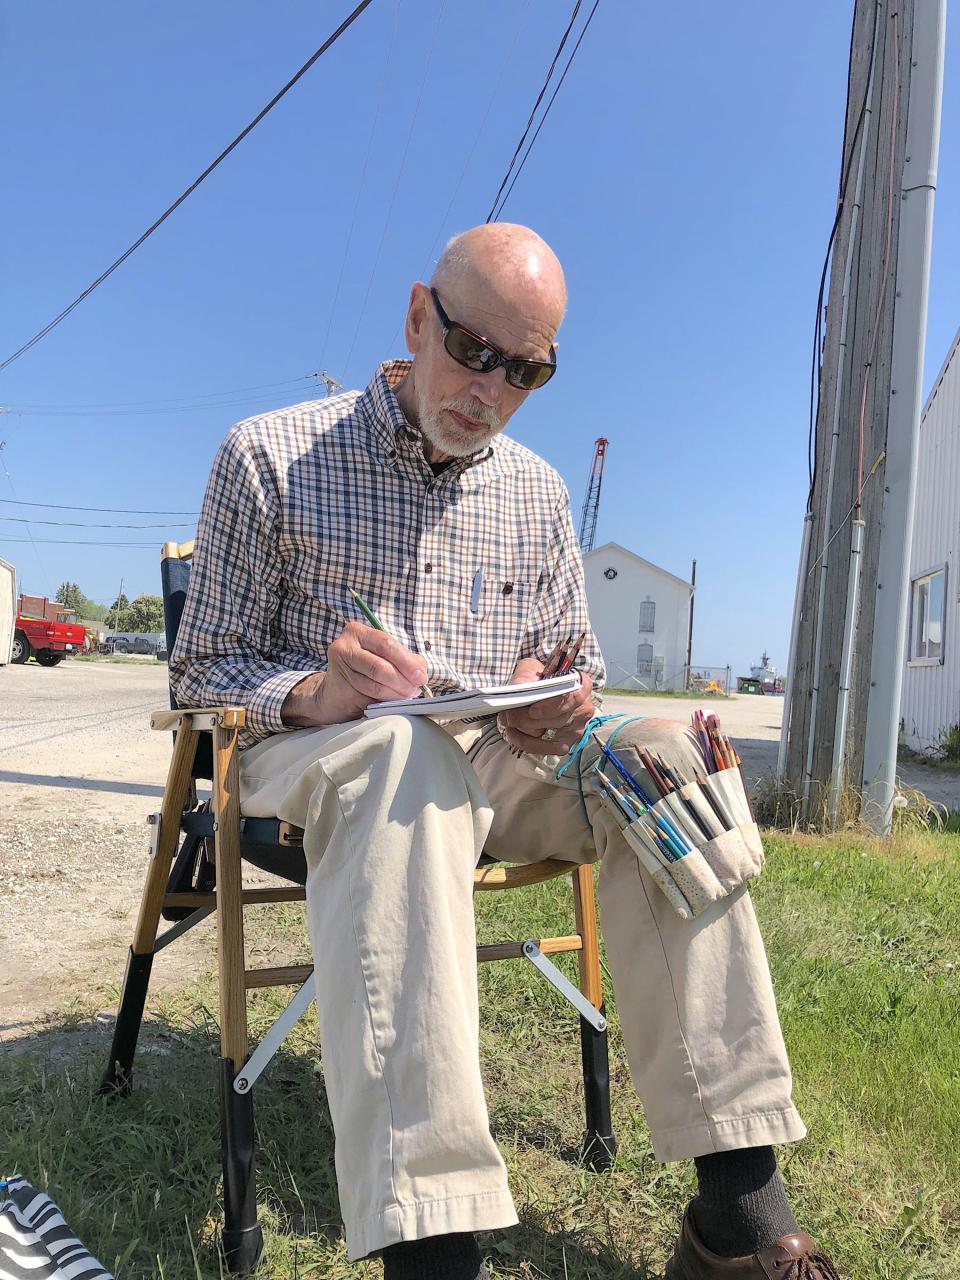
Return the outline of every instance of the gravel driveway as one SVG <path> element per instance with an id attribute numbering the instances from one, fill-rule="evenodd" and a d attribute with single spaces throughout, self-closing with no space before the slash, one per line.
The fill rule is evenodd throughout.
<path id="1" fill-rule="evenodd" d="M 68 660 L 53 669 L 34 664 L 0 667 L 0 1041 L 28 1034 L 37 1018 L 69 1006 L 85 1012 L 112 1004 L 111 989 L 120 981 L 134 924 L 147 853 L 146 815 L 158 809 L 170 751 L 170 736 L 149 730 L 149 713 L 167 705 L 167 666 L 145 659 L 142 663 L 88 663 Z M 182 967 L 196 961 L 210 941 L 192 935 L 182 942 L 180 977 L 160 962 L 156 969 L 161 987 L 170 977 L 182 982 Z"/>

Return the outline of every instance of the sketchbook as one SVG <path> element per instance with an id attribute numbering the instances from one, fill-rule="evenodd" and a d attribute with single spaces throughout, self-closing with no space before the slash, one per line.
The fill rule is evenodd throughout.
<path id="1" fill-rule="evenodd" d="M 528 682 L 495 686 L 482 686 L 434 696 L 373 703 L 366 708 L 364 716 L 372 718 L 388 715 L 426 715 L 436 719 L 455 720 L 484 715 L 527 705 L 572 692 L 580 686 L 580 674 L 575 671 L 566 674 Z"/>

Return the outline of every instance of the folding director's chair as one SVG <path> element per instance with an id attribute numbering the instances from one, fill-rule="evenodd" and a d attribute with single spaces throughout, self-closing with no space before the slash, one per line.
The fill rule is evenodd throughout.
<path id="1" fill-rule="evenodd" d="M 313 998 L 313 964 L 247 969 L 245 964 L 243 910 L 246 905 L 305 900 L 306 869 L 301 830 L 278 820 L 240 816 L 238 732 L 245 722 L 242 707 L 178 709 L 171 692 L 172 711 L 152 715 L 152 728 L 174 731 L 174 746 L 160 813 L 151 815 L 150 860 L 128 963 L 102 1092 L 127 1094 L 154 956 L 212 913 L 216 914 L 219 980 L 221 1050 L 219 1076 L 224 1207 L 222 1250 L 230 1271 L 244 1276 L 254 1268 L 263 1244 L 257 1217 L 254 1157 L 253 1086 Z M 607 1030 L 602 994 L 592 868 L 553 860 L 514 866 L 484 856 L 475 874 L 475 888 L 485 892 L 528 885 L 571 874 L 576 932 L 563 937 L 518 940 L 478 946 L 478 961 L 526 958 L 579 1013 L 586 1119 L 582 1152 L 585 1163 L 596 1172 L 608 1169 L 616 1149 L 610 1118 Z M 163 545 L 161 567 L 167 650 L 171 654 L 184 607 L 193 542 Z M 248 1050 L 246 992 L 257 987 L 296 985 L 296 994 L 251 1054 Z M 243 888 L 243 861 L 288 881 L 288 887 Z M 579 989 L 548 959 L 551 953 L 578 951 Z M 212 781 L 211 800 L 197 803 L 196 780 Z M 161 916 L 172 924 L 158 936 Z"/>

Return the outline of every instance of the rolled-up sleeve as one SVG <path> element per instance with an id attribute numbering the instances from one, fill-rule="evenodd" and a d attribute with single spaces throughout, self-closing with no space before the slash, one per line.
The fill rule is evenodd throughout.
<path id="1" fill-rule="evenodd" d="M 535 656 L 544 662 L 558 641 L 586 633 L 576 667 L 590 675 L 596 694 L 602 689 L 606 678 L 605 667 L 599 645 L 590 624 L 579 543 L 574 529 L 568 492 L 564 486 L 555 511 L 550 548 L 539 586 L 537 599 L 522 647 L 521 657 Z"/>
<path id="2" fill-rule="evenodd" d="M 280 710 L 289 691 L 309 673 L 326 666 L 318 657 L 282 650 L 277 619 L 283 587 L 283 562 L 280 551 L 281 502 L 277 477 L 269 458 L 250 439 L 243 423 L 230 431 L 214 460 L 199 520 L 189 586 L 177 639 L 170 657 L 171 684 L 180 706 L 238 705 L 246 709 L 246 726 L 239 737 L 242 747 L 285 729 Z"/>

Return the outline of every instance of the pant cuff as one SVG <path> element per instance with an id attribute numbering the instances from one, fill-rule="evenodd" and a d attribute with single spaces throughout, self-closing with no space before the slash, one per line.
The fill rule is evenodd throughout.
<path id="1" fill-rule="evenodd" d="M 797 1142 L 806 1135 L 807 1130 L 795 1107 L 791 1106 L 783 1109 L 750 1114 L 730 1119 L 705 1120 L 701 1123 L 652 1133 L 652 1141 L 656 1158 L 663 1163 L 739 1148 Z"/>
<path id="2" fill-rule="evenodd" d="M 511 1194 L 506 1190 L 403 1204 L 395 1204 L 354 1224 L 346 1224 L 346 1237 L 349 1260 L 357 1261 L 391 1244 L 445 1234 L 495 1230 L 515 1225 L 519 1222 Z"/>

